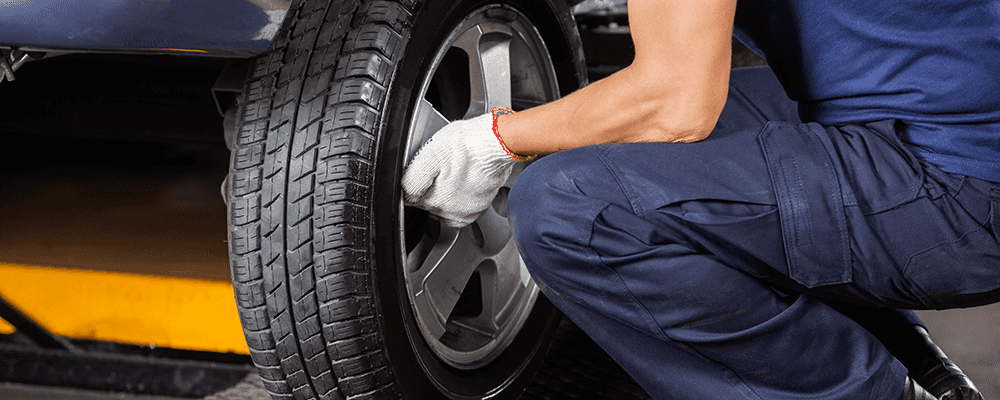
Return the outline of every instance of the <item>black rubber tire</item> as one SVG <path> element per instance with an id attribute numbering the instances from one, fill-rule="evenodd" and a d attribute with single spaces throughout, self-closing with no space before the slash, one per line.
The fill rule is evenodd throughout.
<path id="1" fill-rule="evenodd" d="M 457 370 L 437 360 L 419 336 L 402 282 L 399 231 L 399 183 L 414 86 L 442 27 L 483 5 L 501 3 L 519 9 L 539 29 L 554 62 L 562 95 L 587 84 L 580 41 L 573 19 L 563 0 L 486 0 L 426 1 L 303 0 L 294 2 L 282 29 L 269 50 L 253 61 L 239 106 L 237 130 L 226 187 L 229 210 L 229 247 L 235 295 L 249 349 L 266 388 L 274 399 L 454 399 L 515 399 L 527 384 L 544 354 L 561 315 L 541 297 L 520 333 L 498 359 L 477 370 Z"/>

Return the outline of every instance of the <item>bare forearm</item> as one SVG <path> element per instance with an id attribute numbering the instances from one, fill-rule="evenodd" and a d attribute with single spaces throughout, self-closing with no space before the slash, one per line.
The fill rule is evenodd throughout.
<path id="1" fill-rule="evenodd" d="M 719 106 L 706 105 L 705 101 L 678 93 L 673 95 L 661 96 L 641 81 L 633 70 L 626 69 L 605 79 L 596 82 L 560 100 L 515 114 L 502 116 L 497 123 L 505 144 L 514 152 L 521 154 L 542 154 L 589 145 L 616 142 L 690 142 L 700 140 L 709 134 L 721 110 Z M 729 76 L 727 70 L 725 76 L 718 79 L 725 81 Z"/>
<path id="2" fill-rule="evenodd" d="M 636 50 L 636 59 L 630 66 L 609 77 L 594 83 L 560 100 L 518 113 L 499 117 L 498 128 L 504 142 L 512 152 L 526 155 L 544 153 L 595 144 L 615 142 L 689 142 L 704 139 L 711 132 L 725 103 L 728 86 L 732 19 L 735 12 L 735 0 L 635 0 L 630 3 L 630 19 Z"/>

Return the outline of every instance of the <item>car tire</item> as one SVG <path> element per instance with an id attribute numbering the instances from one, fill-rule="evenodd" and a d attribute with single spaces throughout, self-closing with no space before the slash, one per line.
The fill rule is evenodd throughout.
<path id="1" fill-rule="evenodd" d="M 497 104 L 520 109 L 550 101 L 587 84 L 580 42 L 569 8 L 560 0 L 487 0 L 421 1 L 306 0 L 294 2 L 273 45 L 253 61 L 239 102 L 229 175 L 224 185 L 228 206 L 230 263 L 239 314 L 251 356 L 267 390 L 276 399 L 514 399 L 524 389 L 542 360 L 561 316 L 532 283 L 515 248 L 504 202 L 513 177 L 478 221 L 461 230 L 448 229 L 422 211 L 402 205 L 399 184 L 405 163 L 435 129 L 449 121 L 481 114 Z"/>

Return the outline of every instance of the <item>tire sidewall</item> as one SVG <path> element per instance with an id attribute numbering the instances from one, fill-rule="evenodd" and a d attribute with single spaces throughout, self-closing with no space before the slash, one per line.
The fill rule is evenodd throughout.
<path id="1" fill-rule="evenodd" d="M 533 375 L 548 348 L 561 315 L 544 296 L 539 296 L 534 308 L 521 331 L 503 354 L 485 367 L 470 371 L 456 369 L 438 361 L 422 338 L 406 293 L 398 229 L 400 225 L 399 184 L 405 163 L 402 159 L 414 102 L 422 73 L 430 68 L 434 52 L 453 28 L 468 14 L 486 5 L 501 4 L 517 9 L 539 30 L 556 66 L 557 78 L 563 95 L 585 85 L 582 54 L 571 47 L 580 40 L 573 22 L 566 5 L 558 1 L 520 0 L 491 1 L 487 0 L 460 0 L 451 2 L 429 0 L 415 12 L 403 54 L 391 81 L 380 126 L 375 187 L 372 219 L 374 226 L 372 241 L 374 291 L 385 347 L 399 387 L 406 392 L 403 397 L 418 399 L 446 398 L 455 399 L 515 399 Z"/>

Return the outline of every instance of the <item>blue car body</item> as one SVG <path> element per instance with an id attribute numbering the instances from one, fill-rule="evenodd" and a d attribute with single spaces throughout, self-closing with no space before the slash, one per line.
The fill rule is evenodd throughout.
<path id="1" fill-rule="evenodd" d="M 288 0 L 0 0 L 0 47 L 25 51 L 175 53 L 222 57 L 245 57 L 254 55 L 266 49 L 276 34 L 289 6 Z"/>

